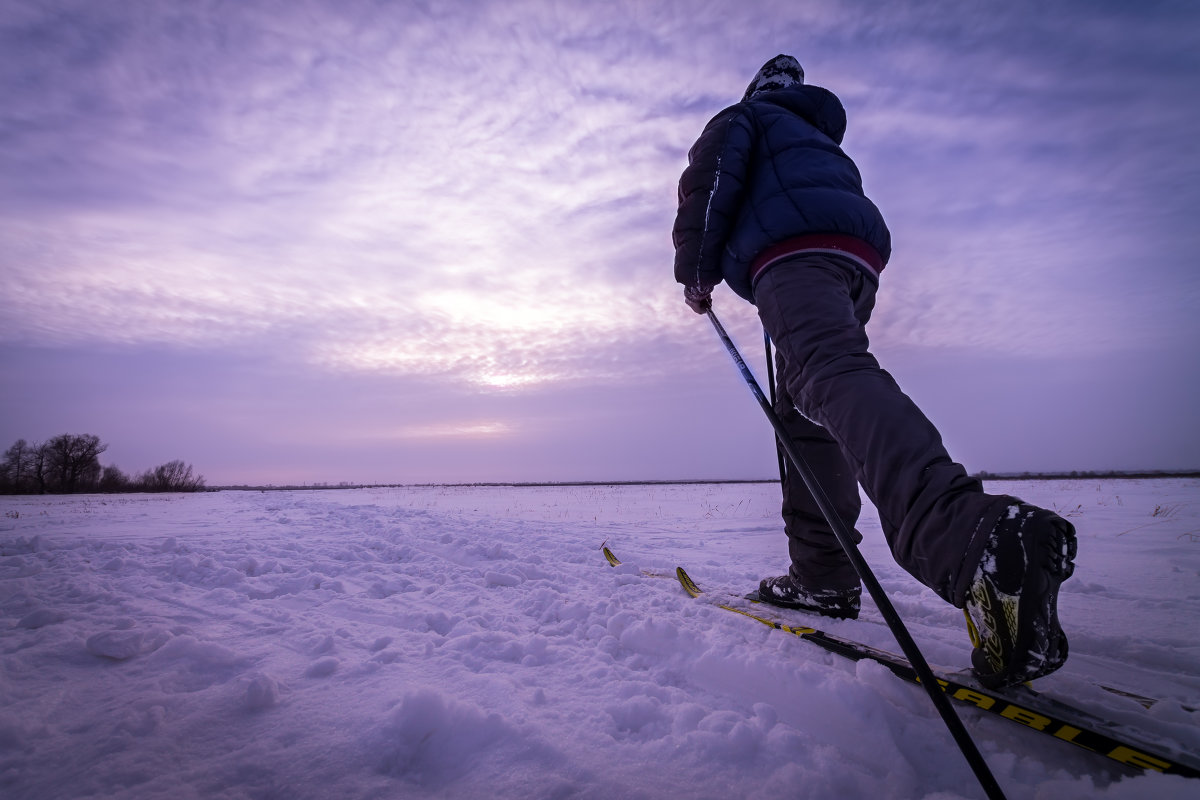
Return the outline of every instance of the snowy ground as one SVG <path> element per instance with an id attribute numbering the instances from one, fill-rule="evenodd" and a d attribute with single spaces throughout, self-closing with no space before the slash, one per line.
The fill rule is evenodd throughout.
<path id="1" fill-rule="evenodd" d="M 0 498 L 0 795 L 6 798 L 253 798 L 534 797 L 539 798 L 980 797 L 979 788 L 925 694 L 870 663 L 854 665 L 798 639 L 689 599 L 673 582 L 641 576 L 683 563 L 710 592 L 746 590 L 784 566 L 775 485 L 758 484 L 531 488 L 444 487 L 263 493 Z M 1182 752 L 1200 753 L 1200 684 L 1200 480 L 1104 481 L 997 483 L 991 487 L 1056 509 L 1076 522 L 1080 538 L 1076 576 L 1064 585 L 1060 605 L 1073 652 L 1066 668 L 1038 683 L 1149 730 Z M 1200 796 L 1200 781 L 1128 773 L 1104 758 L 957 706 L 1009 798 L 1179 798 Z M 960 615 L 893 565 L 870 509 L 862 521 L 864 552 L 931 663 L 965 666 L 970 648 Z M 826 630 L 896 650 L 876 610 L 865 601 L 862 621 L 822 623 Z M 1164 699 L 1151 710 L 1092 688 L 1098 679 Z M 605 539 L 626 564 L 609 568 L 598 550 Z"/>

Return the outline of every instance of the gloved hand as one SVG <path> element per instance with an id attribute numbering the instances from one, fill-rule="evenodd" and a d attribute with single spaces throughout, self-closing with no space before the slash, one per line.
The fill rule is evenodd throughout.
<path id="1" fill-rule="evenodd" d="M 712 306 L 711 293 L 714 287 L 713 286 L 685 286 L 684 291 L 685 302 L 692 310 L 698 314 L 705 314 Z"/>

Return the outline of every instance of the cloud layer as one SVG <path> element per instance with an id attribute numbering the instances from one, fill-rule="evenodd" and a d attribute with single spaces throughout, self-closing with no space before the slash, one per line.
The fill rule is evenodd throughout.
<path id="1" fill-rule="evenodd" d="M 594 425 L 607 414 L 600 395 L 655 407 L 676 380 L 710 392 L 724 366 L 704 325 L 682 307 L 670 273 L 674 186 L 691 142 L 711 115 L 737 98 L 758 65 L 778 51 L 800 56 L 810 80 L 839 93 L 851 117 L 846 144 L 893 229 L 897 247 L 871 331 L 879 347 L 917 365 L 950 348 L 975 352 L 981 369 L 1007 359 L 1095 360 L 1147 352 L 1168 366 L 1196 353 L 1199 280 L 1191 264 L 1200 236 L 1189 217 L 1200 201 L 1196 105 L 1186 102 L 1200 68 L 1192 37 L 1200 12 L 1174 4 L 1046 3 L 568 3 L 191 2 L 0 2 L 0 271 L 0 342 L 13 352 L 171 352 L 216 370 L 245 358 L 313 383 L 299 403 L 312 423 L 347 409 L 329 384 L 373 380 L 444 412 L 388 428 L 399 439 L 523 440 L 553 399 L 577 392 L 575 427 Z M 31 396 L 14 390 L 5 400 L 17 416 L 0 433 L 34 437 Z M 717 302 L 743 341 L 757 337 L 752 310 L 724 293 Z M 661 413 L 621 418 L 613 437 L 661 434 Z M 569 457 L 519 450 L 529 470 L 551 479 Z M 1199 383 L 1195 359 L 1175 372 L 1168 392 L 1195 394 Z M 272 411 L 254 400 L 242 400 L 266 431 Z M 686 449 L 686 435 L 672 432 L 663 451 Z M 122 387 L 105 388 L 117 415 Z"/>

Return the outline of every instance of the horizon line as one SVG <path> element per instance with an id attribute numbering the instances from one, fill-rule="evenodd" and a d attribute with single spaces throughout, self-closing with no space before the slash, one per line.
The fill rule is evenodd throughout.
<path id="1" fill-rule="evenodd" d="M 297 484 L 229 484 L 206 487 L 205 491 L 238 490 L 323 490 L 377 488 L 478 487 L 536 488 L 541 487 L 673 485 L 738 484 L 780 483 L 780 478 L 640 479 L 608 480 L 522 481 L 378 482 L 342 482 L 336 483 L 320 482 Z M 1200 469 L 1185 470 L 1136 470 L 1021 472 L 992 473 L 987 471 L 972 473 L 971 477 L 983 480 L 1043 480 L 1112 479 L 1200 478 Z"/>

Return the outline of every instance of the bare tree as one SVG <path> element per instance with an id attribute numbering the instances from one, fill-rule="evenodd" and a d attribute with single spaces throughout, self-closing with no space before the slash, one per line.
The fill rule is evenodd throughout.
<path id="1" fill-rule="evenodd" d="M 99 481 L 98 487 L 101 492 L 119 492 L 128 491 L 131 483 L 130 478 L 115 465 L 104 466 Z"/>
<path id="2" fill-rule="evenodd" d="M 49 454 L 48 447 L 43 443 L 39 443 L 34 445 L 32 460 L 32 478 L 36 492 L 43 495 L 47 489 L 47 474 L 49 463 Z"/>
<path id="3" fill-rule="evenodd" d="M 6 492 L 21 492 L 22 475 L 28 444 L 25 439 L 19 439 L 5 451 L 3 459 L 0 463 L 0 483 Z"/>
<path id="4" fill-rule="evenodd" d="M 54 490 L 65 492 L 85 491 L 94 488 L 99 480 L 101 471 L 98 456 L 107 449 L 107 445 L 101 442 L 98 436 L 87 434 L 76 435 L 62 434 L 51 439 L 45 444 L 49 463 L 49 476 L 51 485 Z"/>
<path id="5" fill-rule="evenodd" d="M 0 466 L 0 484 L 5 492 L 24 493 L 40 489 L 42 474 L 45 458 L 42 445 L 32 444 L 23 439 L 18 439 L 4 454 Z"/>
<path id="6" fill-rule="evenodd" d="M 140 477 L 139 482 L 144 490 L 157 492 L 180 491 L 197 491 L 203 488 L 205 484 L 203 476 L 193 474 L 192 466 L 180 460 L 175 460 L 164 464 L 146 472 Z"/>

